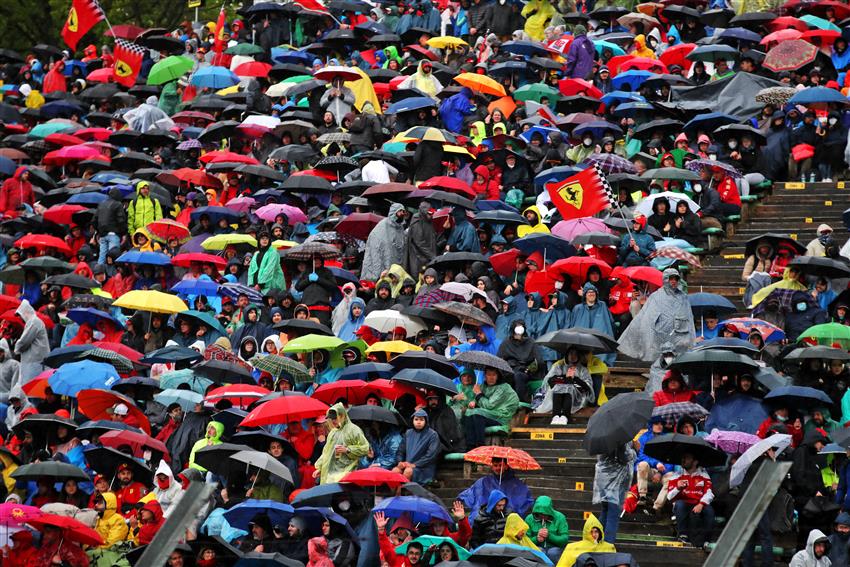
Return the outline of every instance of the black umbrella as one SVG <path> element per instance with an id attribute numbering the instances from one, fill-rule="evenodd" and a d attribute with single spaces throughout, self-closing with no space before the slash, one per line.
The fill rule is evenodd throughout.
<path id="1" fill-rule="evenodd" d="M 236 127 L 241 123 L 231 120 L 222 120 L 224 121 L 215 122 L 206 127 L 199 135 L 197 139 L 203 143 L 218 141 L 233 136 L 236 132 Z"/>
<path id="2" fill-rule="evenodd" d="M 466 368 L 472 368 L 478 370 L 484 370 L 487 368 L 492 368 L 497 370 L 504 376 L 513 376 L 513 370 L 509 364 L 497 356 L 481 351 L 470 351 L 462 352 L 452 358 L 451 361 Z"/>
<path id="3" fill-rule="evenodd" d="M 330 156 L 325 158 L 324 158 L 315 164 L 314 168 L 333 172 L 343 175 L 356 169 L 359 167 L 357 161 L 351 158 L 344 156 Z"/>
<path id="4" fill-rule="evenodd" d="M 320 79 L 311 79 L 298 83 L 286 90 L 286 95 L 288 99 L 295 100 L 304 95 L 308 94 L 315 89 L 324 87 L 328 82 Z M 278 128 L 282 131 L 286 129 L 279 126 L 276 130 L 276 132 Z"/>
<path id="5" fill-rule="evenodd" d="M 765 233 L 747 241 L 745 249 L 745 256 L 750 256 L 755 254 L 757 248 L 761 241 L 765 241 L 773 247 L 774 253 L 781 245 L 793 248 L 799 255 L 805 254 L 806 250 L 804 246 L 793 239 L 788 234 L 776 233 Z"/>
<path id="6" fill-rule="evenodd" d="M 335 336 L 332 330 L 326 326 L 320 323 L 304 319 L 287 319 L 273 325 L 274 329 L 289 334 L 294 331 L 299 336 L 310 334 L 315 334 L 327 336 Z"/>
<path id="7" fill-rule="evenodd" d="M 792 381 L 791 377 L 784 375 L 780 375 L 771 369 L 763 368 L 759 368 L 754 374 L 755 380 L 768 392 L 775 390 L 779 388 L 791 385 Z"/>
<path id="8" fill-rule="evenodd" d="M 724 452 L 713 447 L 701 438 L 677 433 L 658 436 L 648 441 L 644 447 L 644 454 L 670 464 L 680 464 L 684 455 L 689 454 L 693 456 L 699 461 L 699 465 L 705 467 L 722 466 L 726 464 L 727 456 Z"/>
<path id="9" fill-rule="evenodd" d="M 274 150 L 269 156 L 270 159 L 291 162 L 303 162 L 311 159 L 318 155 L 317 152 L 308 146 L 296 144 L 293 144 L 281 147 Z"/>
<path id="10" fill-rule="evenodd" d="M 142 133 L 135 130 L 126 129 L 111 134 L 108 139 L 108 142 L 116 146 L 129 147 L 135 147 L 140 148 L 142 143 L 141 140 Z"/>
<path id="11" fill-rule="evenodd" d="M 104 311 L 109 309 L 112 304 L 112 300 L 108 298 L 88 293 L 77 293 L 72 296 L 62 304 L 63 308 L 68 309 L 89 307 L 93 307 Z"/>
<path id="12" fill-rule="evenodd" d="M 287 63 L 274 65 L 269 72 L 269 77 L 275 81 L 281 81 L 286 78 L 293 76 L 304 75 L 311 75 L 311 70 L 302 65 Z"/>
<path id="13" fill-rule="evenodd" d="M 27 416 L 11 428 L 19 439 L 23 439 L 23 432 L 26 431 L 32 434 L 33 438 L 33 445 L 40 448 L 47 448 L 49 444 L 58 441 L 57 433 L 58 427 L 63 427 L 67 429 L 69 433 L 67 439 L 73 438 L 73 432 L 77 429 L 77 425 L 74 421 L 51 413 L 52 414 L 32 414 Z"/>
<path id="14" fill-rule="evenodd" d="M 225 100 L 221 97 L 217 95 L 202 95 L 195 98 L 190 105 L 191 108 L 197 110 L 203 109 L 204 110 L 222 110 L 228 107 L 231 103 Z"/>
<path id="15" fill-rule="evenodd" d="M 640 139 L 649 139 L 655 131 L 660 131 L 664 136 L 669 136 L 681 132 L 682 128 L 685 125 L 679 121 L 671 119 L 657 119 L 642 124 L 636 128 L 633 133 L 633 137 Z"/>
<path id="16" fill-rule="evenodd" d="M 798 256 L 789 263 L 789 266 L 796 266 L 806 275 L 816 276 L 828 278 L 846 278 L 850 277 L 850 266 L 842 262 L 825 257 L 805 256 Z"/>
<path id="17" fill-rule="evenodd" d="M 798 361 L 816 359 L 845 361 L 850 360 L 850 353 L 844 350 L 820 345 L 810 346 L 795 349 L 785 356 L 784 361 Z"/>
<path id="18" fill-rule="evenodd" d="M 560 352 L 566 352 L 569 348 L 574 347 L 581 350 L 599 353 L 616 352 L 616 341 L 613 348 L 599 337 L 589 333 L 580 332 L 573 329 L 560 329 L 543 335 L 535 340 L 539 345 L 547 347 Z"/>
<path id="19" fill-rule="evenodd" d="M 307 135 L 310 131 L 315 129 L 315 127 L 310 121 L 299 119 L 294 119 L 281 122 L 278 126 L 275 127 L 275 134 L 281 136 L 287 132 L 292 136 L 293 140 L 298 140 L 303 135 Z M 291 96 L 289 92 L 287 92 L 287 96 Z M 294 145 L 300 147 L 300 145 Z M 285 148 L 290 146 L 284 146 Z"/>
<path id="20" fill-rule="evenodd" d="M 260 451 L 267 451 L 271 442 L 276 441 L 282 444 L 284 451 L 292 456 L 293 458 L 298 459 L 298 455 L 289 441 L 262 428 L 259 428 L 254 430 L 242 431 L 235 433 L 230 439 L 231 443 L 246 445 L 255 450 Z"/>
<path id="21" fill-rule="evenodd" d="M 451 301 L 434 305 L 434 309 L 446 313 L 455 317 L 465 324 L 474 326 L 487 325 L 494 326 L 494 323 L 489 316 L 485 312 L 470 304 Z"/>
<path id="22" fill-rule="evenodd" d="M 86 290 L 100 287 L 100 284 L 94 280 L 77 274 L 71 273 L 73 274 L 63 274 L 50 276 L 42 282 L 48 285 L 56 285 L 62 287 L 69 287 Z"/>
<path id="23" fill-rule="evenodd" d="M 84 455 L 86 460 L 93 470 L 107 478 L 112 479 L 116 476 L 119 466 L 123 465 L 127 465 L 133 473 L 133 480 L 137 481 L 149 486 L 153 483 L 153 472 L 130 455 L 110 447 L 92 447 L 84 450 Z"/>
<path id="24" fill-rule="evenodd" d="M 241 451 L 252 451 L 251 447 L 245 444 L 221 443 L 220 444 L 207 446 L 199 449 L 195 452 L 195 463 L 203 468 L 208 469 L 217 465 L 218 463 L 226 461 L 232 455 Z"/>
<path id="25" fill-rule="evenodd" d="M 468 210 L 475 210 L 476 206 L 472 201 L 457 194 L 439 190 L 433 190 L 427 197 L 427 201 L 433 201 L 443 206 L 450 205 L 454 207 L 459 207 Z"/>
<path id="26" fill-rule="evenodd" d="M 609 233 L 601 232 L 587 232 L 574 238 L 572 242 L 574 246 L 584 246 L 588 245 L 599 246 L 618 246 L 621 241 L 621 237 Z"/>
<path id="27" fill-rule="evenodd" d="M 466 559 L 472 563 L 483 563 L 489 566 L 502 566 L 508 561 L 515 558 L 522 558 L 540 564 L 542 561 L 541 555 L 537 554 L 529 548 L 514 546 L 508 547 L 503 545 L 493 544 L 484 544 L 475 549 L 474 552 Z"/>
<path id="28" fill-rule="evenodd" d="M 773 407 L 779 407 L 809 409 L 821 406 L 831 406 L 832 402 L 830 398 L 822 391 L 811 387 L 795 386 L 782 386 L 772 390 L 764 399 L 764 402 Z"/>
<path id="29" fill-rule="evenodd" d="M 432 324 L 441 326 L 459 324 L 459 321 L 454 317 L 448 314 L 430 307 L 425 307 L 414 305 L 402 307 L 401 313 L 407 315 L 414 316 Z"/>
<path id="30" fill-rule="evenodd" d="M 751 138 L 755 144 L 761 146 L 766 143 L 766 138 L 762 132 L 748 125 L 742 124 L 728 124 L 718 128 L 713 132 L 717 142 L 725 144 L 730 138 L 739 138 L 745 135 Z"/>
<path id="31" fill-rule="evenodd" d="M 351 406 L 348 411 L 348 418 L 353 421 L 371 421 L 390 424 L 388 425 L 399 426 L 398 415 L 394 412 L 380 406 L 367 405 Z"/>
<path id="32" fill-rule="evenodd" d="M 297 193 L 328 193 L 333 192 L 333 188 L 329 181 L 321 177 L 302 175 L 290 176 L 280 187 L 288 192 Z"/>
<path id="33" fill-rule="evenodd" d="M 700 16 L 700 20 L 704 25 L 716 28 L 718 27 L 723 28 L 727 28 L 730 20 L 735 16 L 735 12 L 732 9 L 719 9 L 705 10 Z"/>
<path id="34" fill-rule="evenodd" d="M 142 40 L 143 45 L 151 49 L 158 51 L 163 51 L 172 54 L 179 54 L 184 52 L 185 48 L 185 43 L 178 38 L 162 35 L 160 36 L 151 36 L 147 37 Z"/>
<path id="35" fill-rule="evenodd" d="M 112 83 L 102 83 L 86 89 L 80 93 L 80 98 L 90 100 L 104 100 L 108 99 L 120 91 L 119 90 L 118 86 Z"/>
<path id="36" fill-rule="evenodd" d="M 449 395 L 455 395 L 457 392 L 457 387 L 453 381 L 435 371 L 428 369 L 403 369 L 394 376 L 393 380 L 404 382 L 423 389 L 434 389 L 442 391 Z"/>
<path id="37" fill-rule="evenodd" d="M 8 104 L 2 103 L 0 106 L 0 121 L 7 123 L 19 123 L 22 119 L 18 108 Z"/>
<path id="38" fill-rule="evenodd" d="M 264 165 L 241 164 L 234 169 L 237 172 L 275 181 L 284 181 L 284 176 L 281 172 Z"/>
<path id="39" fill-rule="evenodd" d="M 512 211 L 500 210 L 490 210 L 477 213 L 474 218 L 480 222 L 489 222 L 499 224 L 528 224 L 528 221 L 520 214 Z"/>
<path id="40" fill-rule="evenodd" d="M 152 399 L 153 395 L 161 391 L 158 380 L 143 376 L 134 376 L 120 380 L 118 383 L 113 385 L 112 389 L 120 393 L 138 400 L 148 400 Z"/>
<path id="41" fill-rule="evenodd" d="M 11 473 L 10 477 L 17 480 L 37 480 L 42 477 L 50 477 L 62 481 L 70 479 L 86 481 L 91 480 L 83 470 L 76 466 L 71 464 L 54 461 L 46 461 L 44 462 L 34 463 L 21 466 Z"/>
<path id="42" fill-rule="evenodd" d="M 53 59 L 57 60 L 62 58 L 62 50 L 55 46 L 42 43 L 34 45 L 31 49 L 37 56 L 48 59 Z"/>
<path id="43" fill-rule="evenodd" d="M 192 367 L 193 371 L 219 384 L 232 383 L 256 384 L 251 374 L 250 370 L 239 364 L 221 360 L 211 359 Z"/>
<path id="44" fill-rule="evenodd" d="M 604 454 L 614 451 L 632 439 L 645 425 L 652 414 L 654 402 L 650 396 L 643 392 L 628 392 L 616 395 L 598 409 L 588 421 L 587 430 L 583 442 L 584 447 L 591 455 Z"/>
<path id="45" fill-rule="evenodd" d="M 176 345 L 171 345 L 152 351 L 139 360 L 145 364 L 164 363 L 187 363 L 203 359 L 203 355 L 196 350 Z"/>
<path id="46" fill-rule="evenodd" d="M 687 352 L 679 356 L 671 363 L 670 367 L 680 369 L 684 374 L 707 373 L 713 373 L 715 369 L 722 369 L 723 373 L 734 374 L 747 372 L 752 373 L 759 365 L 749 357 L 729 351 L 717 349 L 709 349 Z"/>
<path id="47" fill-rule="evenodd" d="M 391 366 L 397 369 L 417 369 L 417 368 L 433 370 L 447 377 L 453 378 L 458 375 L 457 369 L 445 356 L 427 351 L 408 351 L 394 357 L 390 362 Z"/>
<path id="48" fill-rule="evenodd" d="M 489 263 L 488 259 L 480 253 L 468 252 L 449 252 L 436 256 L 427 266 L 440 270 L 446 269 L 453 265 L 463 264 L 475 262 L 480 262 Z"/>

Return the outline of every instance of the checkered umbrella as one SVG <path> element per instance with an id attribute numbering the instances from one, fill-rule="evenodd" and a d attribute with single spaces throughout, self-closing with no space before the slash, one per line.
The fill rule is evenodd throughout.
<path id="1" fill-rule="evenodd" d="M 702 267 L 698 257 L 680 248 L 673 246 L 667 246 L 656 250 L 650 254 L 649 258 L 664 257 L 683 261 L 697 268 Z"/>
<path id="2" fill-rule="evenodd" d="M 707 417 L 709 413 L 704 407 L 692 402 L 675 402 L 654 408 L 652 415 L 655 417 L 659 417 L 667 421 L 677 422 L 681 417 L 688 416 L 698 421 Z"/>
<path id="3" fill-rule="evenodd" d="M 261 371 L 267 372 L 276 378 L 285 374 L 292 377 L 293 380 L 298 383 L 310 382 L 312 379 L 307 368 L 303 364 L 288 358 L 277 355 L 256 356 L 250 361 L 254 368 Z"/>
<path id="4" fill-rule="evenodd" d="M 728 176 L 735 179 L 743 178 L 742 172 L 730 165 L 725 163 L 706 159 L 701 159 L 699 160 L 693 160 L 685 165 L 686 169 L 697 172 L 707 169 L 720 168 Z"/>
<path id="5" fill-rule="evenodd" d="M 618 155 L 611 153 L 595 153 L 587 157 L 583 163 L 596 165 L 600 170 L 606 174 L 623 173 L 635 174 L 637 171 L 633 163 L 626 159 Z"/>
<path id="6" fill-rule="evenodd" d="M 504 446 L 481 446 L 465 453 L 464 460 L 469 462 L 486 465 L 490 465 L 494 459 L 502 459 L 506 460 L 509 467 L 515 470 L 542 470 L 540 464 L 526 452 L 522 450 Z"/>
<path id="7" fill-rule="evenodd" d="M 311 261 L 315 258 L 332 259 L 339 257 L 340 253 L 338 249 L 331 245 L 319 242 L 306 242 L 302 244 L 287 250 L 281 254 L 287 259 L 301 261 Z"/>
<path id="8" fill-rule="evenodd" d="M 106 363 L 112 365 L 119 374 L 130 374 L 134 369 L 132 361 L 128 358 L 111 350 L 100 348 L 94 348 L 83 352 L 78 356 L 78 360 L 87 359 Z"/>

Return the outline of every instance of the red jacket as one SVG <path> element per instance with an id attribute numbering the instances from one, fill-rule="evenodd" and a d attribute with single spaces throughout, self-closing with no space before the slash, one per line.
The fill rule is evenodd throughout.
<path id="1" fill-rule="evenodd" d="M 781 422 L 768 416 L 760 425 L 757 431 L 756 435 L 763 439 L 769 437 L 771 434 L 776 432 L 788 434 L 792 436 L 792 447 L 796 447 L 803 441 L 803 428 L 797 429 L 787 422 Z M 782 429 L 784 426 L 784 432 Z"/>
<path id="2" fill-rule="evenodd" d="M 663 379 L 662 384 L 662 389 L 654 393 L 653 397 L 656 407 L 678 402 L 693 402 L 699 392 L 689 389 L 681 375 L 678 371 L 668 370 Z M 674 392 L 669 389 L 669 381 L 676 378 L 680 384 L 680 389 Z"/>
<path id="3" fill-rule="evenodd" d="M 0 213 L 16 218 L 19 214 L 18 208 L 23 204 L 33 205 L 34 201 L 34 195 L 31 182 L 21 180 L 22 174 L 28 170 L 25 166 L 18 167 L 13 177 L 4 181 L 0 190 Z"/>
<path id="4" fill-rule="evenodd" d="M 395 547 L 385 532 L 379 532 L 379 548 L 385 562 L 391 567 L 409 567 L 406 560 L 406 556 L 395 553 Z"/>
<path id="5" fill-rule="evenodd" d="M 684 501 L 690 505 L 695 505 L 699 503 L 706 505 L 710 505 L 714 497 L 711 480 L 707 473 L 700 467 L 692 475 L 684 471 L 671 478 L 668 482 L 668 499 L 672 501 Z M 688 484 L 683 488 L 679 488 L 679 482 L 684 480 Z"/>
<path id="6" fill-rule="evenodd" d="M 472 185 L 472 189 L 479 195 L 488 200 L 499 200 L 500 197 L 499 186 L 501 182 L 501 172 L 497 170 L 490 171 L 485 165 L 479 165 L 474 171 L 476 178 Z M 477 179 L 478 174 L 484 178 L 484 183 L 479 183 Z"/>
<path id="7" fill-rule="evenodd" d="M 717 190 L 722 202 L 728 204 L 733 204 L 739 206 L 742 204 L 736 183 L 731 178 L 727 176 L 718 185 Z"/>

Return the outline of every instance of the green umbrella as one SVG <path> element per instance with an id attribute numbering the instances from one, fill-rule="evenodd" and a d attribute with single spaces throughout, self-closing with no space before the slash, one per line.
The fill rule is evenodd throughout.
<path id="1" fill-rule="evenodd" d="M 36 125 L 29 133 L 30 136 L 34 138 L 44 138 L 51 134 L 69 131 L 75 129 L 74 125 L 62 122 L 48 122 L 42 124 Z"/>
<path id="2" fill-rule="evenodd" d="M 820 345 L 829 346 L 840 345 L 840 348 L 846 349 L 850 348 L 850 327 L 837 323 L 826 323 L 813 326 L 809 328 L 798 337 L 797 341 L 813 340 Z"/>
<path id="3" fill-rule="evenodd" d="M 179 320 L 183 318 L 190 319 L 197 323 L 201 323 L 227 337 L 227 332 L 220 322 L 208 313 L 194 310 L 187 310 L 179 313 L 175 316 L 175 326 L 179 327 Z"/>
<path id="4" fill-rule="evenodd" d="M 280 82 L 283 83 L 289 83 L 296 84 L 304 82 L 314 78 L 310 75 L 296 75 L 294 76 L 290 76 Z"/>
<path id="5" fill-rule="evenodd" d="M 801 17 L 800 19 L 807 24 L 810 28 L 814 28 L 822 30 L 832 30 L 840 33 L 841 29 L 836 25 L 823 18 L 808 14 Z"/>
<path id="6" fill-rule="evenodd" d="M 233 55 L 248 56 L 252 56 L 266 52 L 263 48 L 257 45 L 248 43 L 240 43 L 225 50 L 225 53 Z"/>
<path id="7" fill-rule="evenodd" d="M 533 83 L 521 87 L 514 92 L 513 97 L 517 100 L 528 101 L 530 100 L 541 104 L 541 98 L 545 97 L 549 99 L 549 104 L 553 106 L 561 97 L 560 92 L 556 89 L 548 85 L 541 83 Z"/>
<path id="8" fill-rule="evenodd" d="M 317 350 L 332 350 L 346 343 L 337 337 L 314 334 L 308 334 L 288 342 L 283 348 L 283 352 L 288 354 L 310 352 Z"/>
<path id="9" fill-rule="evenodd" d="M 147 85 L 160 85 L 179 78 L 193 68 L 194 64 L 192 60 L 182 56 L 170 56 L 156 63 L 150 70 L 147 81 Z"/>
<path id="10" fill-rule="evenodd" d="M 255 356 L 250 362 L 254 368 L 268 373 L 277 378 L 284 374 L 291 376 L 294 381 L 300 383 L 312 381 L 308 370 L 303 364 L 288 358 L 277 355 L 267 355 L 265 356 Z"/>
<path id="11" fill-rule="evenodd" d="M 428 535 L 418 537 L 412 541 L 420 543 L 426 552 L 432 545 L 438 547 L 445 543 L 450 545 L 457 551 L 459 561 L 464 561 L 470 556 L 471 552 L 464 548 L 458 545 L 455 541 L 448 537 L 441 537 Z M 396 547 L 396 554 L 406 555 L 407 549 L 409 542 Z M 438 561 L 439 555 L 435 553 L 431 561 L 432 565 Z"/>
<path id="12" fill-rule="evenodd" d="M 209 386 L 215 383 L 213 381 L 201 376 L 196 375 L 195 372 L 189 369 L 183 369 L 166 372 L 159 376 L 159 381 L 161 390 L 172 389 L 180 389 L 180 386 L 185 385 L 189 387 L 191 391 L 204 395 Z"/>

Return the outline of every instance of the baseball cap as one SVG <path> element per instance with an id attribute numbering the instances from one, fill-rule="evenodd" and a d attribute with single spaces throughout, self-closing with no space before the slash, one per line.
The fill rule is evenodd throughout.
<path id="1" fill-rule="evenodd" d="M 114 415 L 125 416 L 129 414 L 129 408 L 124 403 L 119 403 L 114 406 L 107 412 Z"/>

